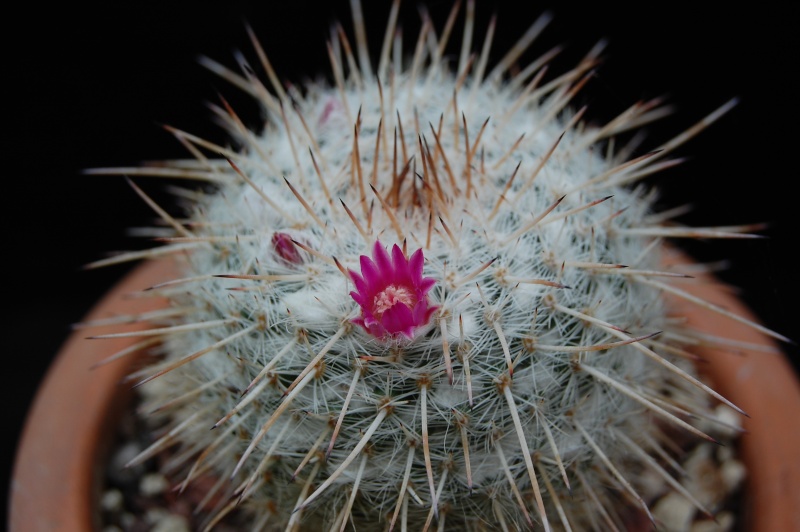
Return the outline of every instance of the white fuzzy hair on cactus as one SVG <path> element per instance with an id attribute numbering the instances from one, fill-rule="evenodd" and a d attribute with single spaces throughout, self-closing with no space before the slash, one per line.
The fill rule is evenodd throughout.
<path id="1" fill-rule="evenodd" d="M 136 375 L 148 414 L 163 423 L 155 443 L 131 463 L 139 463 L 168 448 L 170 474 L 185 488 L 203 475 L 215 478 L 216 506 L 209 509 L 208 529 L 234 510 L 247 514 L 253 529 L 324 530 L 566 530 L 622 528 L 629 508 L 650 515 L 641 479 L 645 469 L 712 514 L 657 463 L 671 432 L 715 440 L 691 420 L 713 417 L 715 402 L 742 411 L 699 380 L 683 348 L 695 334 L 672 314 L 666 296 L 692 300 L 680 285 L 688 275 L 662 266 L 665 238 L 748 238 L 753 227 L 685 228 L 654 211 L 655 195 L 640 181 L 674 163 L 670 153 L 733 107 L 731 101 L 655 150 L 633 157 L 627 147 L 614 148 L 614 137 L 662 117 L 660 101 L 637 102 L 601 128 L 588 125 L 571 103 L 598 63 L 600 48 L 592 49 L 571 71 L 553 74 L 546 68 L 556 51 L 522 66 L 515 63 L 551 19 L 543 14 L 498 62 L 488 60 L 494 22 L 483 43 L 473 43 L 475 1 L 457 2 L 443 29 L 425 19 L 407 57 L 397 24 L 400 1 L 393 2 L 381 50 L 370 55 L 360 2 L 352 0 L 354 36 L 332 31 L 328 49 L 332 81 L 285 87 L 253 34 L 253 67 L 241 55 L 239 71 L 207 58 L 204 65 L 257 99 L 265 111 L 264 132 L 249 131 L 227 103 L 213 108 L 241 149 L 216 145 L 179 129 L 170 129 L 192 156 L 166 165 L 93 169 L 91 173 L 191 177 L 207 187 L 202 193 L 185 189 L 186 218 L 170 215 L 131 183 L 166 223 L 155 233 L 164 244 L 148 251 L 123 254 L 93 265 L 174 256 L 183 276 L 151 289 L 171 300 L 171 310 L 144 316 L 155 327 L 140 334 L 143 346 L 160 340 L 152 362 Z M 463 18 L 463 33 L 455 56 L 446 55 L 455 23 Z"/>

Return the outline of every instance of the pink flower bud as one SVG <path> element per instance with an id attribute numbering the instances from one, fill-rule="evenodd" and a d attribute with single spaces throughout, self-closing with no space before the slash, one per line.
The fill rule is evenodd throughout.
<path id="1" fill-rule="evenodd" d="M 271 241 L 273 247 L 276 254 L 286 262 L 290 264 L 301 264 L 303 260 L 297 248 L 292 240 L 291 236 L 285 233 L 277 232 L 273 234 Z"/>

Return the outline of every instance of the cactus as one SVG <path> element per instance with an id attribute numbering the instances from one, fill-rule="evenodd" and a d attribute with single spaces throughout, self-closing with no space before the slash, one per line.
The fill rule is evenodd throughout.
<path id="1" fill-rule="evenodd" d="M 193 157 L 152 167 L 92 169 L 92 173 L 179 176 L 197 180 L 204 189 L 178 191 L 186 206 L 186 219 L 171 216 L 131 183 L 166 223 L 154 233 L 164 245 L 96 262 L 95 266 L 169 255 L 181 264 L 182 276 L 150 290 L 169 299 L 171 309 L 138 317 L 153 323 L 139 345 L 152 347 L 153 360 L 134 376 L 158 438 L 132 465 L 171 448 L 167 467 L 182 489 L 207 474 L 215 478 L 208 527 L 235 510 L 247 516 L 252 529 L 419 530 L 607 529 L 621 526 L 631 510 L 649 515 L 647 470 L 712 514 L 657 463 L 674 433 L 714 441 L 714 403 L 743 412 L 700 380 L 684 347 L 699 337 L 673 314 L 667 296 L 692 300 L 681 287 L 690 275 L 663 267 L 664 238 L 748 238 L 753 227 L 685 228 L 654 211 L 655 194 L 640 181 L 671 164 L 670 153 L 733 106 L 730 101 L 659 149 L 631 157 L 634 147 L 615 149 L 613 138 L 663 115 L 660 101 L 638 102 L 602 127 L 589 126 L 570 102 L 597 64 L 599 49 L 591 50 L 571 72 L 547 76 L 548 55 L 512 71 L 518 57 L 550 20 L 544 14 L 500 61 L 490 65 L 486 46 L 474 48 L 466 37 L 453 64 L 444 54 L 460 3 L 440 33 L 425 21 L 412 56 L 405 59 L 395 33 L 396 0 L 381 53 L 370 59 L 359 2 L 353 2 L 355 39 L 334 31 L 329 48 L 333 81 L 288 88 L 278 83 L 263 48 L 252 38 L 264 82 L 245 64 L 238 73 L 208 58 L 203 64 L 257 99 L 266 113 L 264 132 L 249 131 L 227 103 L 214 108 L 238 149 L 215 145 L 178 129 L 171 129 Z M 473 33 L 474 2 L 465 4 L 465 37 Z"/>

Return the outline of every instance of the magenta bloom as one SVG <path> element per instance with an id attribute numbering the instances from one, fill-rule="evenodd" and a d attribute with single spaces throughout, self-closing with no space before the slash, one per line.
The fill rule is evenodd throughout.
<path id="1" fill-rule="evenodd" d="M 391 258 L 380 242 L 376 241 L 373 250 L 373 258 L 364 255 L 360 256 L 361 274 L 349 270 L 349 272 L 357 290 L 350 293 L 352 297 L 361 307 L 361 316 L 352 321 L 377 338 L 396 337 L 401 334 L 410 339 L 414 337 L 414 330 L 428 323 L 432 314 L 438 307 L 431 306 L 427 294 L 435 283 L 435 279 L 422 277 L 424 257 L 421 249 L 417 250 L 408 260 L 398 245 L 394 244 Z"/>

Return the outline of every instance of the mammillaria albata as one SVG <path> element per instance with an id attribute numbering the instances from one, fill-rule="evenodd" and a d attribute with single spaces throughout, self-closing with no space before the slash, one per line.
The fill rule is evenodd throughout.
<path id="1" fill-rule="evenodd" d="M 637 102 L 604 126 L 589 126 L 571 103 L 599 63 L 599 46 L 568 72 L 548 72 L 558 48 L 525 65 L 516 62 L 551 19 L 545 13 L 500 60 L 489 60 L 494 22 L 489 23 L 485 41 L 474 46 L 475 2 L 458 3 L 440 31 L 424 16 L 408 57 L 396 22 L 400 1 L 394 2 L 380 53 L 370 56 L 360 4 L 353 0 L 354 38 L 334 30 L 328 44 L 332 80 L 282 85 L 254 35 L 254 63 L 239 55 L 240 69 L 231 69 L 207 57 L 202 63 L 258 100 L 266 113 L 264 132 L 250 131 L 226 101 L 213 108 L 240 148 L 217 145 L 172 127 L 192 159 L 139 168 L 95 169 L 95 173 L 191 177 L 209 187 L 179 192 L 188 205 L 185 219 L 166 213 L 134 185 L 166 223 L 156 233 L 164 245 L 97 263 L 174 256 L 182 276 L 150 290 L 169 298 L 172 310 L 147 316 L 156 326 L 143 335 L 143 346 L 159 341 L 153 361 L 137 375 L 146 413 L 160 422 L 157 441 L 134 464 L 169 448 L 169 471 L 183 489 L 206 475 L 217 479 L 206 501 L 211 526 L 234 510 L 248 516 L 254 529 L 415 530 L 620 529 L 633 511 L 650 515 L 646 498 L 654 477 L 710 514 L 661 464 L 674 434 L 714 441 L 711 419 L 715 402 L 742 412 L 699 380 L 684 346 L 694 338 L 666 297 L 694 301 L 681 285 L 689 275 L 664 266 L 665 238 L 747 238 L 752 227 L 685 228 L 654 212 L 655 195 L 640 181 L 674 163 L 670 153 L 733 107 L 730 101 L 665 144 L 645 153 L 614 146 L 614 137 L 661 117 L 660 101 Z M 464 19 L 460 48 L 450 38 L 459 17 Z"/>

